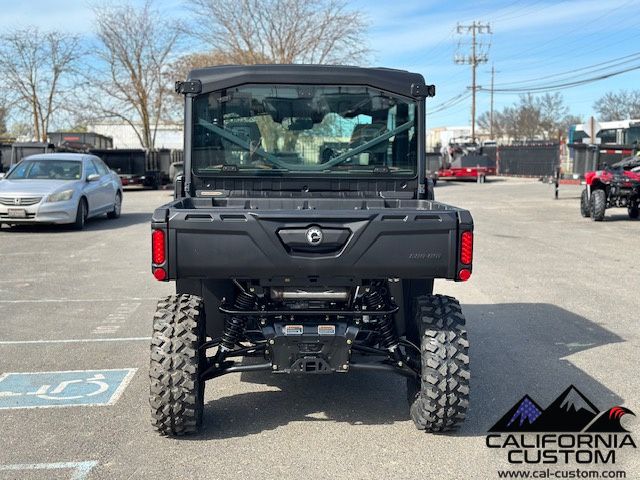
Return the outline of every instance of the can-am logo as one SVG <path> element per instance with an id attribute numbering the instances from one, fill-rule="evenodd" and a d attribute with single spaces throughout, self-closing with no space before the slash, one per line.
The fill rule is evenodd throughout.
<path id="1" fill-rule="evenodd" d="M 614 464 L 616 460 L 616 452 L 624 447 L 637 448 L 635 442 L 620 420 L 626 415 L 636 415 L 626 407 L 616 406 L 602 412 L 572 384 L 544 410 L 527 394 L 519 401 L 490 428 L 486 440 L 486 447 L 507 450 L 507 460 L 513 464 L 567 464 L 573 462 L 584 464 Z"/>
<path id="2" fill-rule="evenodd" d="M 306 239 L 309 245 L 318 245 L 322 242 L 323 238 L 323 234 L 322 230 L 318 227 L 310 227 L 306 232 Z"/>

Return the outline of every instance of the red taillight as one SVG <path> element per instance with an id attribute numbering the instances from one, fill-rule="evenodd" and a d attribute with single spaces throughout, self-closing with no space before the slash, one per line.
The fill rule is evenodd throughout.
<path id="1" fill-rule="evenodd" d="M 465 265 L 471 265 L 473 258 L 473 233 L 470 231 L 464 231 L 461 236 L 460 262 Z"/>
<path id="2" fill-rule="evenodd" d="M 155 277 L 158 281 L 162 281 L 166 279 L 166 271 L 162 268 L 158 268 L 153 271 L 154 278 Z"/>
<path id="3" fill-rule="evenodd" d="M 152 260 L 154 264 L 161 264 L 165 262 L 165 234 L 163 230 L 154 230 L 152 234 Z"/>
<path id="4" fill-rule="evenodd" d="M 466 281 L 470 278 L 471 274 L 471 271 L 468 269 L 463 269 L 459 271 L 458 277 L 460 281 Z"/>

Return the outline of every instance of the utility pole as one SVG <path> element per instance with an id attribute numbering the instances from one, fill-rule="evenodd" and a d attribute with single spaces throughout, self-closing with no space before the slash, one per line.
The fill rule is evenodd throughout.
<path id="1" fill-rule="evenodd" d="M 475 141 L 476 96 L 477 89 L 476 80 L 476 75 L 477 65 L 488 62 L 488 44 L 479 41 L 479 35 L 492 34 L 489 23 L 484 24 L 480 22 L 474 21 L 469 25 L 457 24 L 457 33 L 461 35 L 463 34 L 471 34 L 471 51 L 470 55 L 456 54 L 454 61 L 458 64 L 466 64 L 471 65 L 472 71 L 472 83 L 471 88 L 472 94 L 471 117 L 471 133 L 472 141 Z"/>
<path id="2" fill-rule="evenodd" d="M 491 76 L 490 102 L 490 139 L 494 141 L 494 90 L 495 68 L 492 63 Z"/>

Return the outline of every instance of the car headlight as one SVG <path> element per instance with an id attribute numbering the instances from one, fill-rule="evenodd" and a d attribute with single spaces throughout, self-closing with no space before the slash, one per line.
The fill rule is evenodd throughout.
<path id="1" fill-rule="evenodd" d="M 71 189 L 70 190 L 60 191 L 62 192 L 57 192 L 48 196 L 47 201 L 50 202 L 54 202 L 67 201 L 71 199 L 75 190 Z"/>

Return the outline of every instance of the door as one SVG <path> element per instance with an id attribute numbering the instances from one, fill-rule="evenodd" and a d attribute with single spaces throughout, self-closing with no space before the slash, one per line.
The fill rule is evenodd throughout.
<path id="1" fill-rule="evenodd" d="M 91 175 L 99 175 L 96 167 L 91 160 L 85 160 L 84 164 L 85 174 L 85 185 L 83 190 L 88 202 L 89 215 L 94 215 L 100 212 L 100 210 L 104 208 L 104 197 L 101 191 L 101 179 L 89 182 L 88 179 Z"/>
<path id="2" fill-rule="evenodd" d="M 115 199 L 116 190 L 110 170 L 106 166 L 99 158 L 94 158 L 93 161 L 95 167 L 100 177 L 99 184 L 100 182 L 100 191 L 102 206 L 106 211 L 111 210 Z"/>

